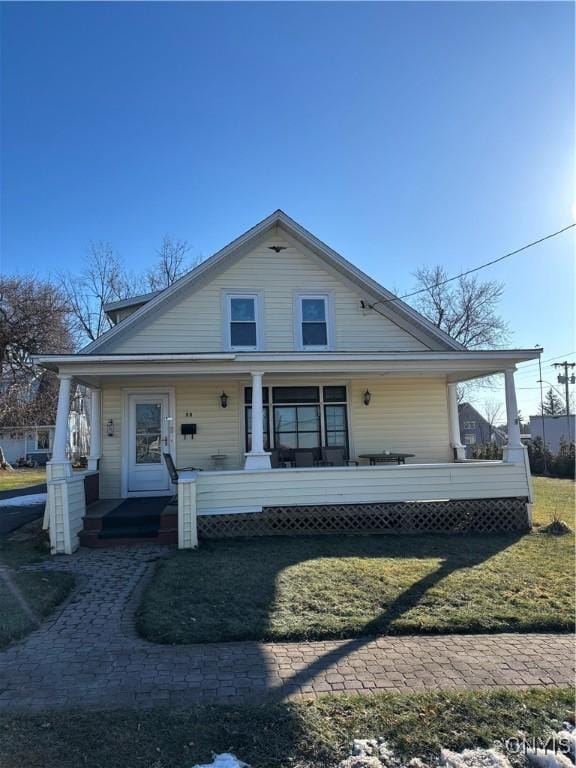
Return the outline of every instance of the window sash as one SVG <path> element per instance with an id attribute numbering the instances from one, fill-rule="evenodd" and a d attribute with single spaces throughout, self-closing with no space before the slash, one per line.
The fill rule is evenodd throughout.
<path id="1" fill-rule="evenodd" d="M 280 405 L 274 406 L 274 435 L 276 447 L 291 448 L 319 448 L 321 444 L 321 432 L 320 409 L 319 405 L 303 404 L 301 405 Z M 293 421 L 289 423 L 292 428 L 288 429 L 279 429 L 278 420 L 281 411 L 293 410 Z M 311 420 L 302 412 L 306 411 L 314 411 L 315 416 Z"/>
<path id="2" fill-rule="evenodd" d="M 298 297 L 299 317 L 299 328 L 300 346 L 304 349 L 326 349 L 329 345 L 329 327 L 328 322 L 329 314 L 328 297 L 324 295 L 302 295 Z M 322 302 L 323 306 L 322 312 L 318 314 L 310 311 L 311 307 L 306 308 L 306 302 Z"/>
<path id="3" fill-rule="evenodd" d="M 251 294 L 229 294 L 227 297 L 227 322 L 228 344 L 230 349 L 235 349 L 256 350 L 259 346 L 259 330 L 258 326 L 259 318 L 258 296 Z M 241 311 L 241 307 L 238 303 L 235 310 L 235 302 L 250 302 L 253 310 L 246 312 Z"/>

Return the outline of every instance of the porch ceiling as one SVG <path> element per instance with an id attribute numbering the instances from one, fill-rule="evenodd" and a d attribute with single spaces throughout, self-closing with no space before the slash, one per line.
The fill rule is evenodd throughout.
<path id="1" fill-rule="evenodd" d="M 68 374 L 89 385 L 97 386 L 107 379 L 116 377 L 171 378 L 182 376 L 225 376 L 242 378 L 258 371 L 266 375 L 299 376 L 305 375 L 324 376 L 438 376 L 445 377 L 448 382 L 458 382 L 495 374 L 529 360 L 537 359 L 541 350 L 513 350 L 375 353 L 288 353 L 194 354 L 108 355 L 55 355 L 37 356 L 36 362 L 46 368 L 61 374 Z"/>

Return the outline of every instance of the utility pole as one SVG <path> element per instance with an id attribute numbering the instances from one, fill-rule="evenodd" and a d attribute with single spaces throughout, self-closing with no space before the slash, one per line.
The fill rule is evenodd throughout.
<path id="1" fill-rule="evenodd" d="M 546 439 L 545 422 L 543 402 L 543 388 L 542 371 L 541 360 L 542 348 L 538 345 L 536 345 L 540 351 L 538 359 L 539 374 L 541 417 L 542 425 L 543 447 L 543 465 L 544 475 L 548 475 L 547 460 L 547 450 Z"/>
<path id="2" fill-rule="evenodd" d="M 570 363 L 565 361 L 561 363 L 555 363 L 553 364 L 555 368 L 559 367 L 564 369 L 564 374 L 558 374 L 558 382 L 565 385 L 566 412 L 568 425 L 568 434 L 569 442 L 572 443 L 570 416 L 569 393 L 569 384 L 576 384 L 576 377 L 573 372 L 569 378 L 568 372 L 568 368 L 574 369 L 576 363 Z"/>

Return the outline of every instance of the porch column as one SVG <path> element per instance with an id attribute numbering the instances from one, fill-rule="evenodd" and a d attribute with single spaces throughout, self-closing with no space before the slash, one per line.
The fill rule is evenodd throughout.
<path id="1" fill-rule="evenodd" d="M 520 430 L 514 378 L 515 368 L 508 368 L 504 370 L 505 382 L 505 392 L 507 419 L 508 440 L 506 445 L 503 450 L 503 455 L 504 461 L 512 463 L 524 463 L 525 459 L 524 455 L 525 450 L 520 438 Z"/>
<path id="2" fill-rule="evenodd" d="M 88 460 L 88 470 L 98 470 L 99 462 L 101 455 L 101 390 L 97 388 L 91 388 L 91 395 L 90 424 L 90 454 Z"/>
<path id="3" fill-rule="evenodd" d="M 461 443 L 457 394 L 457 383 L 448 383 L 448 408 L 449 424 L 450 444 L 453 449 L 455 460 L 461 460 L 465 459 L 465 446 Z"/>
<path id="4" fill-rule="evenodd" d="M 263 438 L 264 414 L 263 407 L 262 384 L 263 372 L 252 372 L 252 392 L 251 415 L 251 424 L 252 436 L 251 451 L 245 455 L 245 469 L 271 469 L 270 453 L 264 451 Z"/>
<path id="5" fill-rule="evenodd" d="M 52 450 L 52 457 L 48 464 L 47 480 L 54 480 L 72 476 L 72 465 L 66 454 L 66 449 L 68 433 L 68 424 L 70 401 L 70 396 L 72 377 L 69 375 L 59 375 L 60 382 L 57 411 L 55 431 Z"/>

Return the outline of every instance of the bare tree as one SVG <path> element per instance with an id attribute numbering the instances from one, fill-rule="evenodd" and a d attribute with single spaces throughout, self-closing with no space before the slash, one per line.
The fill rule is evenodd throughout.
<path id="1" fill-rule="evenodd" d="M 54 418 L 57 399 L 57 381 L 54 375 L 40 369 L 34 364 L 32 356 L 41 352 L 62 352 L 71 351 L 73 346 L 69 327 L 65 299 L 55 286 L 31 276 L 0 277 L 0 426 L 27 426 L 50 423 Z"/>
<path id="2" fill-rule="evenodd" d="M 449 277 L 444 267 L 439 265 L 432 267 L 422 267 L 415 272 L 416 289 L 427 289 L 415 298 L 416 308 L 439 328 L 466 347 L 472 349 L 504 346 L 509 339 L 508 325 L 497 312 L 497 306 L 503 292 L 503 285 L 495 281 L 482 281 L 476 276 L 461 276 L 455 281 L 439 285 Z"/>
<path id="3" fill-rule="evenodd" d="M 66 299 L 76 343 L 81 346 L 96 339 L 111 327 L 112 323 L 106 315 L 103 308 L 105 304 L 127 298 L 143 290 L 142 278 L 128 273 L 122 261 L 110 244 L 100 241 L 89 245 L 84 264 L 79 273 L 67 272 L 59 273 L 58 278 L 59 286 Z"/>
<path id="4" fill-rule="evenodd" d="M 497 423 L 500 419 L 503 413 L 503 407 L 502 403 L 495 399 L 486 399 L 483 403 L 482 410 L 484 417 L 488 423 L 489 427 L 489 433 L 487 442 L 491 442 L 493 438 Z"/>
<path id="5" fill-rule="evenodd" d="M 191 249 L 186 240 L 182 240 L 165 235 L 160 246 L 156 252 L 157 256 L 155 264 L 148 272 L 146 277 L 148 285 L 150 291 L 161 290 L 169 286 L 199 263 L 199 259 L 191 259 L 188 255 Z"/>

